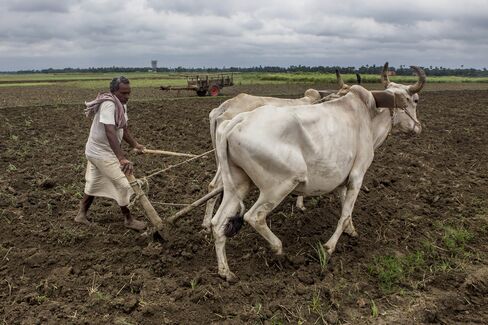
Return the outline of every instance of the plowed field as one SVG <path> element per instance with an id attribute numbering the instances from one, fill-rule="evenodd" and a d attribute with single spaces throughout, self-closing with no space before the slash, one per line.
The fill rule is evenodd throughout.
<path id="1" fill-rule="evenodd" d="M 219 278 L 212 237 L 200 230 L 204 207 L 197 208 L 177 222 L 169 242 L 160 243 L 147 236 L 126 229 L 116 203 L 106 199 L 96 199 L 90 215 L 96 225 L 89 227 L 72 222 L 84 188 L 84 146 L 91 122 L 83 116 L 83 101 L 92 99 L 97 93 L 87 90 L 80 92 L 60 87 L 1 88 L 0 123 L 0 323 L 7 324 L 311 324 L 480 324 L 488 322 L 488 98 L 482 86 L 444 85 L 430 85 L 421 95 L 418 114 L 425 128 L 418 137 L 391 135 L 377 152 L 356 203 L 353 218 L 359 237 L 342 236 L 333 257 L 325 267 L 321 267 L 316 248 L 319 243 L 325 243 L 334 231 L 340 211 L 338 199 L 332 195 L 305 199 L 306 212 L 296 211 L 293 197 L 288 198 L 267 218 L 272 230 L 283 242 L 286 259 L 276 259 L 265 241 L 248 224 L 227 243 L 229 265 L 239 278 L 238 283 L 230 284 Z M 138 141 L 150 148 L 201 154 L 212 148 L 208 128 L 208 112 L 228 98 L 177 97 L 154 90 L 134 88 L 134 101 L 129 102 L 130 127 Z M 214 156 L 210 155 L 149 179 L 149 198 L 162 218 L 180 209 L 176 204 L 189 203 L 204 195 L 215 170 Z M 185 158 L 142 155 L 132 156 L 138 178 L 181 161 Z M 225 88 L 225 94 L 242 92 L 298 98 L 306 86 L 270 86 Z M 137 206 L 131 209 L 137 217 L 143 218 L 144 212 Z"/>

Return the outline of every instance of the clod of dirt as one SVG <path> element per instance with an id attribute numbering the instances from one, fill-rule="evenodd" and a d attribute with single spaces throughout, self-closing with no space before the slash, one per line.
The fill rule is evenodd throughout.
<path id="1" fill-rule="evenodd" d="M 30 267 L 39 267 L 46 259 L 44 254 L 40 252 L 39 252 L 37 253 L 36 253 L 26 259 L 26 264 Z"/>
<path id="2" fill-rule="evenodd" d="M 297 275 L 297 276 L 300 281 L 301 282 L 308 285 L 312 285 L 315 281 L 311 275 L 310 274 L 303 271 L 299 271 Z"/>
<path id="3" fill-rule="evenodd" d="M 288 257 L 289 261 L 295 266 L 297 266 L 304 265 L 306 262 L 306 258 L 302 255 L 299 255 L 295 256 L 290 256 Z"/>
<path id="4" fill-rule="evenodd" d="M 483 267 L 468 275 L 463 285 L 467 290 L 470 294 L 481 295 L 488 295 L 488 267 Z"/>
<path id="5" fill-rule="evenodd" d="M 337 311 L 333 310 L 330 310 L 325 316 L 325 320 L 326 320 L 328 324 L 337 324 L 339 321 L 339 317 Z"/>
<path id="6" fill-rule="evenodd" d="M 295 291 L 298 295 L 302 295 L 306 294 L 308 290 L 307 289 L 306 287 L 301 284 L 300 284 L 296 287 Z"/>
<path id="7" fill-rule="evenodd" d="M 114 300 L 113 304 L 115 308 L 123 310 L 126 313 L 131 313 L 138 305 L 138 300 L 134 297 L 126 297 L 122 298 L 122 297 Z"/>
<path id="8" fill-rule="evenodd" d="M 427 323 L 439 323 L 439 317 L 436 311 L 426 310 L 424 314 L 424 321 Z"/>
<path id="9" fill-rule="evenodd" d="M 73 273 L 73 269 L 71 266 L 67 266 L 65 267 L 61 267 L 55 268 L 51 271 L 50 276 L 52 278 L 63 278 L 67 277 L 71 274 Z"/>
<path id="10" fill-rule="evenodd" d="M 161 255 L 163 250 L 163 249 L 160 243 L 156 243 L 152 242 L 153 243 L 149 243 L 146 247 L 142 249 L 142 255 L 149 257 L 157 257 Z"/>
<path id="11" fill-rule="evenodd" d="M 357 300 L 356 304 L 357 304 L 359 308 L 363 308 L 366 307 L 367 304 L 365 300 L 361 297 Z"/>
<path id="12" fill-rule="evenodd" d="M 39 185 L 41 188 L 46 189 L 50 189 L 55 187 L 56 185 L 56 181 L 52 179 L 44 179 Z"/>

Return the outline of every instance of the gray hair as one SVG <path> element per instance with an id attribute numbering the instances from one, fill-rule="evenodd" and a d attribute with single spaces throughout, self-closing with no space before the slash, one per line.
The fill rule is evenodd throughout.
<path id="1" fill-rule="evenodd" d="M 121 83 L 126 84 L 130 84 L 129 79 L 123 76 L 119 76 L 112 79 L 110 83 L 110 92 L 114 93 L 114 92 L 118 90 Z"/>

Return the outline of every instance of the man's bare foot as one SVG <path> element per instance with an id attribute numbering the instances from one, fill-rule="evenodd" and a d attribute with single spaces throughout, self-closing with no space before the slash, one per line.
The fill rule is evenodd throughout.
<path id="1" fill-rule="evenodd" d="M 138 231 L 141 231 L 145 229 L 146 228 L 146 224 L 145 222 L 134 219 L 127 220 L 127 218 L 124 223 L 125 227 Z"/>
<path id="2" fill-rule="evenodd" d="M 77 215 L 75 216 L 74 220 L 75 222 L 84 224 L 88 226 L 90 226 L 94 224 L 88 220 L 85 213 L 79 211 Z"/>

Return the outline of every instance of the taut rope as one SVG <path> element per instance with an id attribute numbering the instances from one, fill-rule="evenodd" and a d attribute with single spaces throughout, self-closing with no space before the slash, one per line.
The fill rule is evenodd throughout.
<path id="1" fill-rule="evenodd" d="M 213 149 L 206 152 L 186 160 L 175 165 L 171 165 L 168 167 L 136 180 L 137 185 L 146 193 L 149 191 L 149 184 L 148 179 L 159 174 L 167 171 L 171 169 L 199 158 L 204 156 L 215 151 L 215 149 Z M 136 194 L 133 198 L 129 204 L 129 208 L 131 206 L 137 201 L 140 196 Z M 144 190 L 143 187 L 147 187 Z M 130 185 L 136 185 L 134 184 L 130 183 L 132 184 Z"/>
<path id="2" fill-rule="evenodd" d="M 144 179 L 148 179 L 159 174 L 167 171 L 173 168 L 177 167 L 181 165 L 197 159 L 202 157 L 206 155 L 215 151 L 215 148 L 204 153 L 191 158 L 184 161 L 175 165 L 171 165 L 168 167 L 153 173 L 142 178 Z"/>

